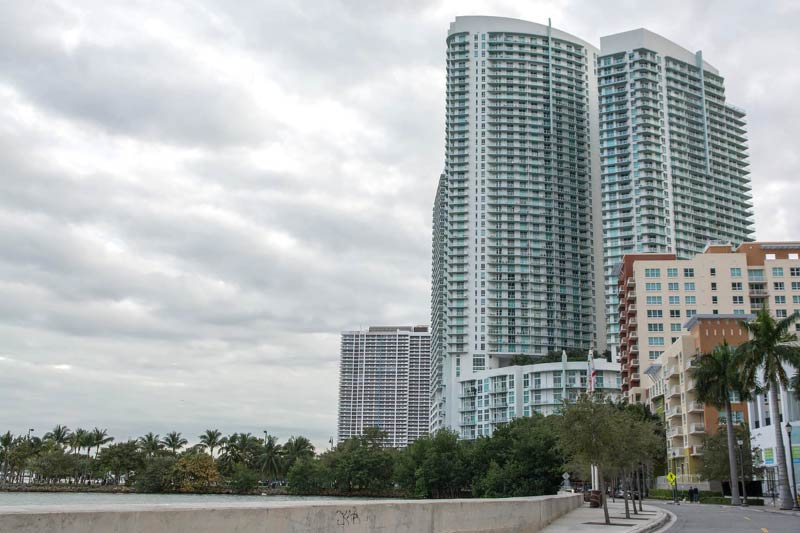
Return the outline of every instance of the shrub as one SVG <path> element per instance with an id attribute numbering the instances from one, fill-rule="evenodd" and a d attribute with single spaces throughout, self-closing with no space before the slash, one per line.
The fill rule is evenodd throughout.
<path id="1" fill-rule="evenodd" d="M 230 479 L 230 487 L 236 492 L 241 494 L 248 493 L 256 489 L 260 478 L 259 473 L 242 464 L 236 464 Z"/>

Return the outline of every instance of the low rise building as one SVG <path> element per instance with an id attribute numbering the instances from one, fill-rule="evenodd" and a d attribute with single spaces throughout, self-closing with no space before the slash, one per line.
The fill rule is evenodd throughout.
<path id="1" fill-rule="evenodd" d="M 481 436 L 489 436 L 499 426 L 519 416 L 530 416 L 535 412 L 546 416 L 554 413 L 562 405 L 564 400 L 573 401 L 583 392 L 587 391 L 591 370 L 588 361 L 567 361 L 565 356 L 562 361 L 502 367 L 482 371 L 473 379 L 462 381 L 459 396 L 459 425 L 461 429 L 461 438 L 472 439 Z M 594 390 L 614 399 L 619 396 L 620 378 L 619 364 L 595 357 L 592 362 L 595 378 Z"/>
<path id="2" fill-rule="evenodd" d="M 720 425 L 725 423 L 725 413 L 698 400 L 690 369 L 696 357 L 711 352 L 723 342 L 736 346 L 748 340 L 748 332 L 739 321 L 752 315 L 714 314 L 694 315 L 684 326 L 677 339 L 652 362 L 645 377 L 651 383 L 646 394 L 651 410 L 664 416 L 666 435 L 666 453 L 670 470 L 677 475 L 681 484 L 701 485 L 707 491 L 710 487 L 699 479 L 700 462 L 703 452 L 703 442 L 706 437 L 716 433 Z M 746 423 L 748 419 L 746 405 L 734 396 L 732 404 L 732 417 L 735 424 Z"/>

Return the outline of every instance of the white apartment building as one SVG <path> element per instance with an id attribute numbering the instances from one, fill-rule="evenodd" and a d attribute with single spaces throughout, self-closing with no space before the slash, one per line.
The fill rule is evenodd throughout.
<path id="1" fill-rule="evenodd" d="M 386 445 L 390 447 L 405 447 L 418 438 L 428 434 L 430 405 L 429 394 L 430 364 L 430 334 L 427 326 L 389 327 L 371 327 L 365 331 L 346 331 L 341 334 L 338 433 L 338 442 L 363 434 L 365 428 L 376 427 L 388 434 Z"/>
<path id="2" fill-rule="evenodd" d="M 484 371 L 477 378 L 460 381 L 459 402 L 459 423 L 461 439 L 473 439 L 480 436 L 488 436 L 500 425 L 507 423 L 516 417 L 538 413 L 546 416 L 553 414 L 563 405 L 563 401 L 575 401 L 580 394 L 587 391 L 588 380 L 591 372 L 587 361 L 566 361 L 565 357 L 561 362 L 555 362 L 503 367 Z M 595 374 L 595 391 L 613 399 L 619 397 L 620 383 L 619 365 L 602 359 L 593 359 Z"/>
<path id="3" fill-rule="evenodd" d="M 593 344 L 602 351 L 603 306 L 595 292 L 603 285 L 602 271 L 593 259 L 601 254 L 600 214 L 592 209 L 599 204 L 598 100 L 594 68 L 598 50 L 587 42 L 547 25 L 500 17 L 457 17 L 449 28 L 447 46 L 446 153 L 433 211 L 432 328 L 431 430 L 447 427 L 469 436 L 475 428 L 461 424 L 461 384 L 482 381 L 509 364 L 513 357 L 522 355 L 535 357 L 566 348 L 586 350 Z"/>

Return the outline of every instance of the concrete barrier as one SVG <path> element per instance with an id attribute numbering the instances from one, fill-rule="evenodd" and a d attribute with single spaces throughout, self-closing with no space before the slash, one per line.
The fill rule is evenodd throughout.
<path id="1" fill-rule="evenodd" d="M 582 496 L 577 494 L 523 498 L 434 500 L 345 500 L 310 502 L 242 503 L 225 504 L 135 505 L 83 507 L 0 507 L 0 533 L 216 533 L 225 532 L 248 533 L 319 533 L 326 532 L 371 533 L 378 532 L 421 533 L 494 532 L 500 533 L 535 532 L 582 504 Z"/>

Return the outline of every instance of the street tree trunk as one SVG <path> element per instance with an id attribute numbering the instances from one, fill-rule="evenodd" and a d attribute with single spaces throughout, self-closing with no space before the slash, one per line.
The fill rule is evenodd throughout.
<path id="1" fill-rule="evenodd" d="M 730 474 L 730 482 L 732 498 L 732 505 L 741 505 L 738 486 L 738 472 L 736 456 L 734 428 L 732 417 L 732 412 L 729 397 L 725 402 L 727 437 Z"/>
<path id="2" fill-rule="evenodd" d="M 638 493 L 639 511 L 643 511 L 642 503 L 643 495 L 643 483 L 642 478 L 644 474 L 643 467 L 642 469 L 641 464 L 636 477 Z"/>
<path id="3" fill-rule="evenodd" d="M 630 512 L 628 498 L 628 493 L 626 479 L 626 474 L 624 468 L 622 471 L 622 486 L 623 496 L 625 508 L 625 514 L 627 519 L 630 519 Z"/>
<path id="4" fill-rule="evenodd" d="M 790 510 L 793 506 L 791 491 L 789 484 L 788 471 L 786 464 L 786 452 L 783 440 L 783 427 L 778 408 L 778 385 L 777 381 L 773 379 L 770 383 L 770 404 L 771 420 L 775 435 L 776 444 L 775 455 L 775 459 L 778 469 L 778 498 L 779 508 L 783 510 Z"/>
<path id="5" fill-rule="evenodd" d="M 604 518 L 606 526 L 611 524 L 610 519 L 607 503 L 606 493 L 607 485 L 606 480 L 602 477 L 602 473 L 598 464 L 597 470 L 597 474 L 599 482 L 600 480 L 601 499 L 604 512 Z"/>

